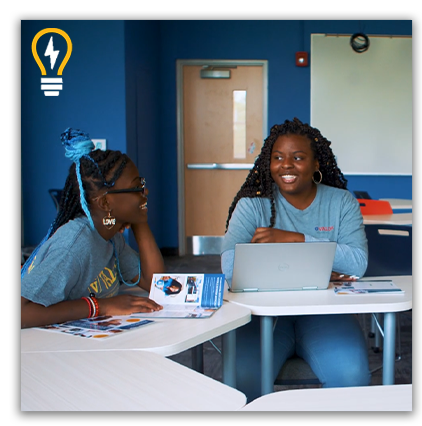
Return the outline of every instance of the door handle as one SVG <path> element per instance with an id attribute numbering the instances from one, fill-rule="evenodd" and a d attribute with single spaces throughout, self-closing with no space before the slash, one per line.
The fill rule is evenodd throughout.
<path id="1" fill-rule="evenodd" d="M 187 169 L 203 170 L 205 169 L 210 170 L 208 169 L 217 170 L 251 170 L 255 163 L 197 163 L 193 164 L 186 164 Z"/>

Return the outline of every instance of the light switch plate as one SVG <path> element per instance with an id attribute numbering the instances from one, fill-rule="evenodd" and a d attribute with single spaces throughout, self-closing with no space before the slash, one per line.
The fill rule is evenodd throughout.
<path id="1" fill-rule="evenodd" d="M 104 151 L 107 149 L 106 144 L 107 146 L 106 139 L 91 139 L 95 146 L 94 150 L 99 149 L 100 149 Z"/>

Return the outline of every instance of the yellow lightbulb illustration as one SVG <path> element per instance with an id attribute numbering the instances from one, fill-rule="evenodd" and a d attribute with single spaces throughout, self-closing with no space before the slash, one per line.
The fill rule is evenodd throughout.
<path id="1" fill-rule="evenodd" d="M 57 73 L 58 77 L 62 75 L 64 67 L 65 67 L 71 55 L 72 51 L 72 43 L 70 38 L 67 33 L 62 30 L 55 28 L 47 28 L 38 32 L 34 38 L 32 42 L 32 52 L 35 60 L 39 67 L 41 71 L 42 76 L 47 76 L 46 70 L 43 64 L 38 55 L 36 47 L 38 41 L 41 36 L 47 33 L 56 33 L 64 37 L 67 43 L 67 52 L 61 64 L 58 69 Z M 44 91 L 45 96 L 58 96 L 63 86 L 63 81 L 62 77 L 54 78 L 41 77 L 41 90 L 45 90 Z"/>

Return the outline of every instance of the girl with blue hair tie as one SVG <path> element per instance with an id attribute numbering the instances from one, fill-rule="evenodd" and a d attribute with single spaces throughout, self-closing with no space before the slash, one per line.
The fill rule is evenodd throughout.
<path id="1" fill-rule="evenodd" d="M 26 328 L 103 315 L 125 315 L 137 312 L 152 312 L 163 308 L 148 298 L 119 293 L 120 285 L 137 286 L 149 291 L 153 273 L 164 273 L 163 258 L 148 224 L 147 209 L 147 198 L 148 192 L 144 178 L 140 177 L 137 168 L 127 155 L 119 151 L 105 150 L 93 150 L 94 146 L 87 133 L 69 128 L 60 136 L 67 156 L 73 162 L 63 190 L 57 215 L 46 235 L 21 269 L 21 327 Z M 122 231 L 131 227 L 139 249 L 139 254 L 124 241 Z"/>

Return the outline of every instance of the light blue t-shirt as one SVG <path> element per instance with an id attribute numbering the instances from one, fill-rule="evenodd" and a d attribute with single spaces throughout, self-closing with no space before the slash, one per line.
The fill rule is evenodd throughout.
<path id="1" fill-rule="evenodd" d="M 280 193 L 278 188 L 274 183 L 273 188 L 276 213 L 275 228 L 305 234 L 305 242 L 316 241 L 335 241 L 337 245 L 333 269 L 337 272 L 361 277 L 367 269 L 368 253 L 367 241 L 362 218 L 358 201 L 349 191 L 320 184 L 317 188 L 317 192 L 314 201 L 304 210 L 300 210 L 291 205 Z M 271 215 L 271 204 L 269 198 L 242 198 L 238 202 L 231 218 L 228 229 L 223 241 L 221 262 L 222 270 L 230 285 L 233 271 L 234 249 L 236 243 L 250 243 L 257 227 L 269 227 Z"/>
<path id="2" fill-rule="evenodd" d="M 98 232 L 91 229 L 87 218 L 83 216 L 70 221 L 59 228 L 52 237 L 43 244 L 21 281 L 21 295 L 32 302 L 48 306 L 66 300 L 75 300 L 93 293 L 99 298 L 112 297 L 118 294 L 121 278 L 118 271 L 112 243 L 103 239 Z M 128 282 L 139 274 L 139 254 L 126 243 L 122 234 L 117 233 L 113 238 L 123 279 Z"/>

